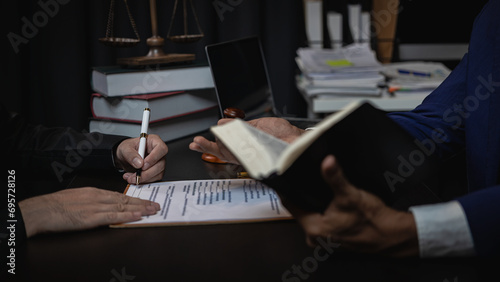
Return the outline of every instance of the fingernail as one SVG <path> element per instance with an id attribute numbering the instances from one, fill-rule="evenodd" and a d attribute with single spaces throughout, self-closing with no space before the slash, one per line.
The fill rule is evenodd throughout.
<path id="1" fill-rule="evenodd" d="M 143 170 L 147 170 L 151 165 L 150 166 L 149 162 L 145 162 L 142 168 Z"/>
<path id="2" fill-rule="evenodd" d="M 146 209 L 149 214 L 153 214 L 157 212 L 157 209 L 153 206 L 146 206 Z"/>
<path id="3" fill-rule="evenodd" d="M 138 158 L 134 158 L 133 161 L 132 161 L 135 168 L 141 168 L 142 166 L 142 161 Z"/>

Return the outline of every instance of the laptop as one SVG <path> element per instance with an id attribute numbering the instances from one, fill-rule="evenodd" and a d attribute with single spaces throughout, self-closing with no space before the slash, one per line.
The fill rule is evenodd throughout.
<path id="1" fill-rule="evenodd" d="M 281 117 L 276 109 L 266 63 L 260 40 L 257 36 L 253 36 L 234 40 L 205 46 L 205 49 L 214 83 L 220 111 L 220 115 L 222 118 L 224 109 L 231 107 L 239 108 L 244 111 L 246 120 L 263 117 Z M 312 126 L 320 120 L 315 120 L 300 118 L 282 117 L 298 127 L 303 128 Z"/>

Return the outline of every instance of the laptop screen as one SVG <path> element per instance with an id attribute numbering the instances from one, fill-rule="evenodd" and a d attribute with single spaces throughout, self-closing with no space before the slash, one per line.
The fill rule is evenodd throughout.
<path id="1" fill-rule="evenodd" d="M 267 71 L 260 43 L 258 37 L 251 37 L 240 39 L 206 46 L 206 51 L 212 74 L 222 117 L 224 109 L 231 107 L 235 107 L 244 111 L 248 119 L 264 115 L 272 112 L 271 88 L 269 83 Z"/>

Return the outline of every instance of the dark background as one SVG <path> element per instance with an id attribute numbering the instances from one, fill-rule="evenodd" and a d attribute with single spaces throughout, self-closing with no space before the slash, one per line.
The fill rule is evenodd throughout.
<path id="1" fill-rule="evenodd" d="M 463 1 L 442 0 L 438 1 L 424 0 L 420 1 L 412 0 L 400 0 L 400 5 L 401 9 L 398 20 L 397 36 L 399 43 L 468 43 L 474 19 L 488 1 L 487 0 Z"/>
<path id="2" fill-rule="evenodd" d="M 151 26 L 149 14 L 149 1 L 141 0 L 132 0 L 128 2 L 142 40 L 138 46 L 130 48 L 113 48 L 105 46 L 98 42 L 98 38 L 105 36 L 109 5 L 109 1 L 97 0 L 25 0 L 5 2 L 3 10 L 6 30 L 2 33 L 7 66 L 3 67 L 4 100 L 8 108 L 26 114 L 30 121 L 51 126 L 71 126 L 79 130 L 88 128 L 88 119 L 90 115 L 89 99 L 92 92 L 89 84 L 92 66 L 114 65 L 116 58 L 146 55 L 148 50 L 145 41 L 151 34 Z M 304 115 L 305 106 L 294 85 L 295 64 L 293 59 L 297 48 L 306 43 L 302 4 L 302 0 L 221 0 L 213 1 L 193 0 L 205 36 L 201 41 L 189 44 L 177 44 L 166 41 L 165 52 L 195 53 L 198 60 L 205 61 L 204 45 L 254 35 L 260 35 L 268 62 L 271 79 L 278 96 L 277 107 L 282 113 L 292 115 Z M 33 23 L 34 15 L 38 15 L 43 9 L 37 2 L 43 2 L 59 3 L 59 10 L 38 29 L 26 44 L 20 44 L 17 54 L 6 36 L 12 33 L 23 36 L 24 18 Z M 174 1 L 157 0 L 159 35 L 165 38 L 169 27 Z M 115 32 L 115 36 L 133 35 L 122 0 L 117 0 L 115 26 L 118 26 Z M 174 26 L 181 27 L 182 15 L 179 9 Z M 197 32 L 192 16 L 189 28 Z M 43 16 L 37 20 L 43 23 Z"/>
<path id="3" fill-rule="evenodd" d="M 399 0 L 400 3 L 398 16 L 397 35 L 397 43 L 464 43 L 468 42 L 474 19 L 488 0 L 483 0 L 459 2 L 451 0 L 442 0 L 438 1 L 426 0 Z M 361 4 L 364 11 L 371 11 L 372 5 L 372 0 L 324 0 L 325 11 L 335 11 L 343 14 L 347 14 L 347 5 L 352 4 Z M 343 26 L 344 42 L 352 42 L 352 38 L 349 29 L 346 27 L 348 23 L 346 18 L 344 18 Z"/>
<path id="4" fill-rule="evenodd" d="M 109 1 L 97 0 L 24 0 L 3 2 L 3 53 L 6 63 L 2 64 L 3 101 L 9 109 L 26 115 L 31 122 L 52 126 L 71 126 L 78 130 L 87 130 L 90 114 L 90 75 L 93 66 L 114 65 L 116 58 L 145 55 L 148 50 L 145 41 L 151 35 L 148 0 L 128 0 L 130 7 L 142 40 L 138 46 L 130 48 L 113 48 L 105 46 L 98 42 L 98 38 L 105 36 Z M 277 109 L 283 114 L 289 116 L 305 116 L 306 110 L 305 103 L 295 88 L 294 75 L 297 71 L 294 60 L 296 48 L 306 45 L 306 40 L 302 0 L 193 0 L 205 37 L 198 42 L 184 45 L 166 41 L 165 52 L 195 53 L 199 60 L 205 61 L 204 45 L 258 34 L 262 41 L 276 98 Z M 396 43 L 455 43 L 468 42 L 473 20 L 487 0 L 460 2 L 455 1 L 401 0 L 401 11 L 398 18 Z M 165 37 L 168 29 L 174 1 L 157 0 L 160 36 Z M 116 36 L 133 35 L 122 1 L 116 0 Z M 360 1 L 334 0 L 325 0 L 325 9 L 339 9 L 347 4 Z M 11 42 L 13 34 L 24 38 L 16 51 Z M 174 30 L 180 27 L 181 14 L 177 13 Z M 46 12 L 40 3 L 47 3 L 50 13 Z M 196 33 L 196 26 L 192 20 L 189 28 Z M 36 25 L 34 29 L 27 28 L 26 22 Z M 365 9 L 369 9 L 370 2 L 365 1 Z"/>

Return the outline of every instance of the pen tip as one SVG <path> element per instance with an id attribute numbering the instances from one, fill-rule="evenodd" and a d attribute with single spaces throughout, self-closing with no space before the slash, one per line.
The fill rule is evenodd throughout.
<path id="1" fill-rule="evenodd" d="M 136 179 L 136 185 L 139 185 L 140 180 L 140 176 L 137 176 Z"/>

